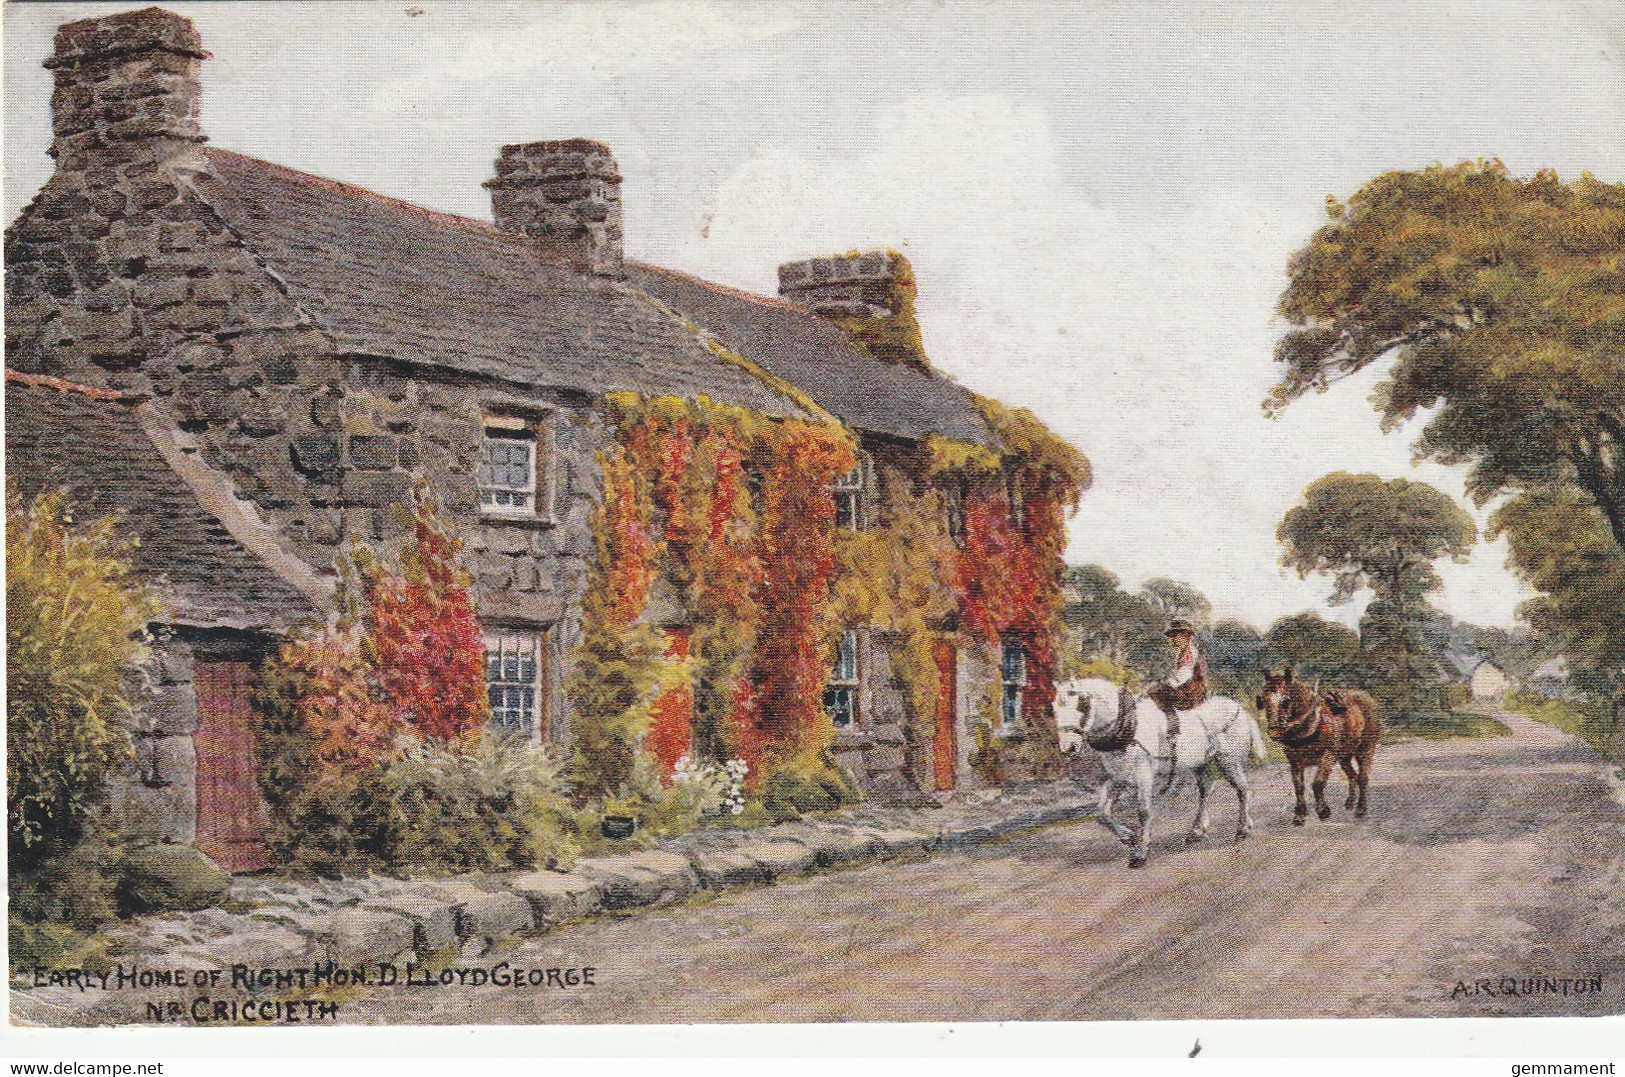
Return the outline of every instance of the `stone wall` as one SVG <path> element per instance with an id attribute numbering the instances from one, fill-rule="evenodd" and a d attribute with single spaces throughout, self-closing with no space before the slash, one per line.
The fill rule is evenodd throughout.
<path id="1" fill-rule="evenodd" d="M 8 350 L 18 367 L 149 396 L 193 439 L 204 462 L 224 473 L 297 554 L 325 572 L 348 541 L 391 544 L 402 536 L 396 512 L 420 476 L 432 480 L 449 512 L 466 528 L 481 617 L 495 624 L 554 630 L 550 642 L 557 651 L 573 633 L 566 619 L 586 578 L 600 419 L 582 394 L 502 391 L 476 382 L 427 377 L 336 354 L 326 335 L 306 325 L 245 251 L 164 168 L 132 178 L 133 165 L 95 178 L 108 186 L 91 199 L 86 174 L 58 173 L 8 238 Z M 476 477 L 485 412 L 493 406 L 524 409 L 538 416 L 555 457 L 546 475 L 553 487 L 554 510 L 548 517 L 525 523 L 480 520 Z M 167 201 L 147 209 L 135 192 L 151 189 Z M 556 691 L 552 714 L 565 713 Z"/>
<path id="2" fill-rule="evenodd" d="M 111 783 L 110 802 L 124 821 L 128 836 L 137 841 L 193 843 L 196 830 L 196 757 L 193 738 L 198 726 L 197 698 L 193 681 L 194 653 L 191 643 L 171 636 L 154 641 L 147 663 L 131 673 L 129 693 L 143 703 L 121 719 L 134 747 L 134 764 Z"/>

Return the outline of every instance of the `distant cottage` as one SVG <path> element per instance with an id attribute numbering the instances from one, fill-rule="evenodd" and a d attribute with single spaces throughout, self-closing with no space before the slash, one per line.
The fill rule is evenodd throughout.
<path id="1" fill-rule="evenodd" d="M 607 146 L 579 139 L 503 147 L 490 181 L 494 223 L 458 218 L 208 146 L 199 121 L 199 65 L 208 55 L 189 20 L 155 8 L 62 25 L 51 57 L 55 174 L 6 232 L 7 468 L 25 495 L 67 486 L 84 515 L 119 514 L 141 541 L 137 572 L 171 597 L 149 712 L 132 722 L 141 764 L 131 784 L 166 840 L 193 841 L 231 867 L 260 866 L 246 689 L 252 669 L 297 621 L 327 615 L 336 556 L 347 543 L 398 540 L 395 506 L 425 477 L 465 531 L 488 650 L 493 719 L 564 745 L 573 725 L 566 683 L 596 549 L 592 525 L 622 398 L 702 400 L 768 421 L 828 424 L 853 442 L 858 466 L 828 484 L 840 556 L 892 559 L 894 579 L 843 605 L 822 684 L 801 686 L 834 728 L 833 755 L 874 797 L 906 798 L 1042 771 L 1054 761 L 1052 595 L 1060 570 L 1060 510 L 1087 482 L 1087 463 L 1030 417 L 976 397 L 932 370 L 919 344 L 908 262 L 890 251 L 849 254 L 782 265 L 779 298 L 758 297 L 623 258 L 619 170 Z M 677 585 L 657 584 L 641 616 L 684 654 L 696 614 Z M 662 745 L 694 743 L 692 694 L 658 708 Z"/>

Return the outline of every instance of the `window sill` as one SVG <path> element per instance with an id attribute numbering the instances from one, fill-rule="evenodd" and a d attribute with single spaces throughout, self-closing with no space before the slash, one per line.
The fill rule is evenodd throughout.
<path id="1" fill-rule="evenodd" d="M 506 525 L 537 529 L 549 529 L 558 526 L 558 519 L 553 516 L 545 516 L 523 511 L 513 512 L 494 511 L 489 509 L 482 509 L 478 521 L 483 525 Z"/>

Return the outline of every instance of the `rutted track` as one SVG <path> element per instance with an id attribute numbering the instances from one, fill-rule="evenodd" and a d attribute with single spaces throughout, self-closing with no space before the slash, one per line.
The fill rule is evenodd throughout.
<path id="1" fill-rule="evenodd" d="M 596 986 L 575 991 L 393 990 L 345 1001 L 343 1021 L 392 1023 L 661 1022 L 875 1020 L 1014 1020 L 1259 1017 L 1570 1015 L 1625 1012 L 1625 813 L 1609 798 L 1597 757 L 1577 741 L 1527 719 L 1505 715 L 1513 737 L 1403 744 L 1379 750 L 1368 819 L 1357 823 L 1341 807 L 1341 777 L 1333 780 L 1338 810 L 1330 822 L 1291 827 L 1289 783 L 1283 767 L 1255 774 L 1257 835 L 1239 848 L 1215 839 L 1187 848 L 1182 836 L 1195 806 L 1189 789 L 1161 813 L 1150 867 L 1130 873 L 1121 847 L 1094 824 L 1070 824 L 918 863 L 885 863 L 559 930 L 486 957 L 526 966 L 595 966 Z M 1507 978 L 1543 980 L 1533 995 L 1487 994 L 1476 983 Z M 1217 791 L 1214 834 L 1229 833 L 1234 799 Z M 1564 995 L 1543 983 L 1597 978 L 1602 989 Z"/>

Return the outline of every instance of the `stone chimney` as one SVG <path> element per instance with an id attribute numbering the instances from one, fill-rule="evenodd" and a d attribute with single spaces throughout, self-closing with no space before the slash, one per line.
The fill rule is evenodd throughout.
<path id="1" fill-rule="evenodd" d="M 915 312 L 916 281 L 908 258 L 893 250 L 872 250 L 781 264 L 778 270 L 780 297 L 842 326 L 872 357 L 929 371 Z"/>
<path id="2" fill-rule="evenodd" d="M 545 252 L 581 272 L 616 277 L 622 273 L 623 242 L 620 176 L 613 154 L 605 144 L 583 138 L 504 146 L 495 165 L 497 176 L 484 184 L 491 192 L 494 221 L 500 230 L 521 232 L 539 241 Z"/>
<path id="3" fill-rule="evenodd" d="M 191 20 L 157 7 L 66 23 L 57 30 L 54 55 L 44 63 L 55 76 L 52 110 L 55 140 L 50 152 L 61 170 L 80 170 L 95 162 L 118 164 L 142 159 L 167 160 L 206 140 L 199 123 L 199 63 L 209 57 Z"/>

